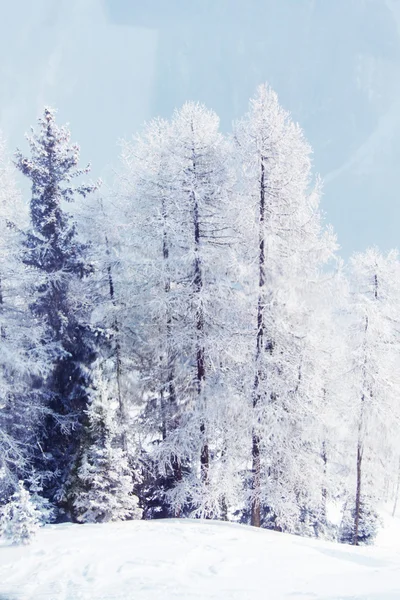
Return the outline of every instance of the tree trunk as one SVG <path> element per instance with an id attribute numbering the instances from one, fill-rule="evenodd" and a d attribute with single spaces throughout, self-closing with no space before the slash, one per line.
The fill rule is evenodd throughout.
<path id="1" fill-rule="evenodd" d="M 261 527 L 261 503 L 260 499 L 261 485 L 261 476 L 260 453 L 260 441 L 258 436 L 253 432 L 252 449 L 252 459 L 253 481 L 253 495 L 251 511 L 251 525 L 257 527 Z"/>
<path id="2" fill-rule="evenodd" d="M 396 489 L 395 500 L 392 515 L 392 517 L 394 517 L 396 512 L 398 500 L 400 485 L 400 459 L 399 457 L 399 461 L 398 472 Z"/>
<path id="3" fill-rule="evenodd" d="M 326 486 L 327 478 L 327 461 L 328 463 L 326 448 L 326 444 L 325 439 L 322 443 L 322 449 L 323 471 L 323 476 L 322 499 L 322 514 L 321 516 L 325 525 L 327 519 L 327 512 L 327 490 Z"/>
<path id="4" fill-rule="evenodd" d="M 259 251 L 258 256 L 259 278 L 259 291 L 257 313 L 256 357 L 256 374 L 253 392 L 253 411 L 255 411 L 260 400 L 260 382 L 263 376 L 264 366 L 262 363 L 263 353 L 263 345 L 265 329 L 264 315 L 265 307 L 265 232 L 264 228 L 265 216 L 265 174 L 264 159 L 261 158 L 260 192 L 259 215 Z M 256 527 L 260 527 L 261 523 L 261 472 L 260 449 L 260 439 L 256 427 L 253 426 L 252 439 L 252 489 L 251 524 Z"/>
<path id="5" fill-rule="evenodd" d="M 167 372 L 165 389 L 168 399 L 166 406 L 166 414 L 163 415 L 163 419 L 166 421 L 163 426 L 167 432 L 176 425 L 173 421 L 173 413 L 175 412 L 176 404 L 175 373 L 174 356 L 171 348 L 172 336 L 172 319 L 168 306 L 166 320 L 166 332 Z M 163 196 L 162 201 L 163 233 L 163 258 L 165 278 L 164 279 L 164 290 L 166 295 L 170 293 L 171 287 L 171 282 L 168 263 L 169 259 L 169 244 L 167 230 L 167 209 L 165 199 Z"/>
<path id="6" fill-rule="evenodd" d="M 363 450 L 361 441 L 359 440 L 357 448 L 357 479 L 356 490 L 355 513 L 354 526 L 353 545 L 358 545 L 359 527 L 360 519 L 361 497 L 361 488 L 362 466 Z"/>
<path id="7" fill-rule="evenodd" d="M 127 453 L 128 447 L 127 434 L 126 430 L 128 417 L 122 391 L 121 381 L 122 377 L 122 361 L 121 356 L 120 333 L 118 320 L 115 316 L 112 327 L 114 333 L 115 347 L 116 373 L 117 394 L 121 427 L 121 442 L 123 450 Z M 113 307 L 116 308 L 115 289 L 112 271 L 111 263 L 108 263 L 107 270 L 109 289 L 109 294 Z M 109 243 L 107 235 L 105 238 L 107 255 L 110 256 Z"/>
<path id="8" fill-rule="evenodd" d="M 196 376 L 197 390 L 199 401 L 205 401 L 202 397 L 206 373 L 205 368 L 204 325 L 204 314 L 201 302 L 199 302 L 196 317 L 197 342 L 196 361 Z M 203 278 L 201 265 L 200 246 L 200 224 L 198 200 L 195 191 L 192 189 L 191 196 L 193 211 L 194 239 L 195 258 L 194 261 L 194 277 L 193 281 L 195 294 L 200 294 L 203 287 Z M 200 423 L 201 445 L 200 460 L 201 478 L 204 483 L 208 483 L 209 465 L 209 451 L 206 428 L 204 420 Z M 196 174 L 196 166 L 195 151 L 192 147 L 192 166 L 194 178 Z"/>
<path id="9" fill-rule="evenodd" d="M 365 405 L 365 394 L 363 393 L 361 397 L 360 412 L 360 416 L 358 430 L 357 457 L 356 474 L 357 479 L 356 484 L 356 492 L 355 513 L 354 526 L 353 545 L 358 545 L 359 525 L 360 520 L 361 498 L 361 484 L 362 470 L 363 448 L 363 438 L 364 434 L 363 427 Z M 367 386 L 366 374 L 367 372 L 367 362 L 365 354 L 362 373 L 363 381 L 363 389 L 365 390 Z M 374 296 L 376 300 L 378 296 L 378 280 L 376 274 L 374 277 Z M 365 325 L 364 329 L 365 335 L 365 345 L 367 338 L 367 334 L 369 326 L 369 319 L 367 314 L 365 320 Z M 372 391 L 370 391 L 371 397 L 372 395 Z"/>
<path id="10" fill-rule="evenodd" d="M 3 287 L 3 281 L 4 280 L 0 279 L 0 313 L 2 313 L 4 312 L 4 308 Z M 4 339 L 6 336 L 6 332 L 4 326 L 5 325 L 1 325 L 0 330 L 0 337 Z"/>

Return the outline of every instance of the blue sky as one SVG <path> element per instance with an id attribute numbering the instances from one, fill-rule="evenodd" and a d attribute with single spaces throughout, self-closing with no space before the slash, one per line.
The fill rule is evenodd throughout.
<path id="1" fill-rule="evenodd" d="M 70 123 L 74 139 L 81 144 L 83 159 L 92 161 L 94 175 L 110 179 L 118 154 L 118 139 L 132 135 L 144 121 L 156 115 L 169 116 L 174 108 L 189 99 L 203 101 L 220 115 L 222 128 L 227 132 L 231 122 L 245 112 L 248 100 L 259 82 L 268 81 L 277 91 L 283 104 L 301 124 L 314 150 L 314 168 L 325 180 L 323 208 L 338 234 L 343 254 L 375 244 L 384 249 L 399 245 L 400 201 L 400 0 L 190 0 L 56 0 L 20 0 L 12 3 L 1 0 L 0 41 L 0 125 L 12 149 L 17 145 L 24 147 L 23 135 L 46 104 L 58 107 L 60 121 Z"/>

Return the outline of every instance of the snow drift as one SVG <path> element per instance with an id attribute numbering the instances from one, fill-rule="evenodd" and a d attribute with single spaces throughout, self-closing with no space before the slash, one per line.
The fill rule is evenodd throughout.
<path id="1" fill-rule="evenodd" d="M 95 525 L 60 525 L 43 527 L 32 545 L 24 547 L 0 546 L 0 600 L 170 600 L 174 599 L 221 600 L 398 600 L 400 596 L 400 554 L 388 548 L 354 548 L 226 523 L 185 520 L 161 520 L 157 521 L 140 521 Z"/>

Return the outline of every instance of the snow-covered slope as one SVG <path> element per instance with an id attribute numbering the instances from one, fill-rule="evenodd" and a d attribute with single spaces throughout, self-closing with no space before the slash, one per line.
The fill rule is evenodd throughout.
<path id="1" fill-rule="evenodd" d="M 186 520 L 166 520 L 162 521 L 140 521 L 101 525 L 69 525 L 49 526 L 41 530 L 34 543 L 27 547 L 0 546 L 0 600 L 94 600 L 98 599 L 143 600 L 197 599 L 240 600 L 398 600 L 400 596 L 400 553 L 386 548 L 351 548 L 232 524 Z"/>

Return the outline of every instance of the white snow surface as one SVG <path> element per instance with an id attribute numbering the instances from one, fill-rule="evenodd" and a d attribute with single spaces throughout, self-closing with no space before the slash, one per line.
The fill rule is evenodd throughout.
<path id="1" fill-rule="evenodd" d="M 400 549 L 393 548 L 387 535 L 380 547 L 355 548 L 232 524 L 197 520 L 157 520 L 91 525 L 64 524 L 43 527 L 31 546 L 8 546 L 0 541 L 0 600 L 95 600 L 99 599 L 144 600 L 206 600 L 210 599 L 227 600 L 400 600 Z"/>

